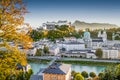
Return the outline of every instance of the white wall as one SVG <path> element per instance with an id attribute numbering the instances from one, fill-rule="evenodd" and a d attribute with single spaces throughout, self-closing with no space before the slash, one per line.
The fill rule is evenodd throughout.
<path id="1" fill-rule="evenodd" d="M 58 48 L 50 49 L 49 50 L 50 54 L 53 55 L 57 55 L 59 52 L 59 48 L 57 47 Z"/>
<path id="2" fill-rule="evenodd" d="M 103 50 L 103 58 L 106 58 L 117 59 L 119 58 L 118 54 L 118 50 L 106 49 L 108 50 Z"/>

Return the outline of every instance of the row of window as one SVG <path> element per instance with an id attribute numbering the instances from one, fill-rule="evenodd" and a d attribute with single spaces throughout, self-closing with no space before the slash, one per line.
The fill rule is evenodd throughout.
<path id="1" fill-rule="evenodd" d="M 58 76 L 47 76 L 46 79 L 49 80 L 47 79 L 52 80 L 64 80 L 64 77 Z"/>

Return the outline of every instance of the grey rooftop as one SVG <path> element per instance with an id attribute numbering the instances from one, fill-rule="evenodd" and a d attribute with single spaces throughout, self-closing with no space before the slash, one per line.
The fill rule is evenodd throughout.
<path id="1" fill-rule="evenodd" d="M 58 63 L 54 63 L 51 65 L 43 71 L 43 73 L 56 74 L 67 74 L 68 70 L 69 72 L 70 66 L 69 64 L 62 64 Z"/>

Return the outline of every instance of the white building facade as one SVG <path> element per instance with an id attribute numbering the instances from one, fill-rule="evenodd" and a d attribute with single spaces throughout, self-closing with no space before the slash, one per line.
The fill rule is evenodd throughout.
<path id="1" fill-rule="evenodd" d="M 112 59 L 118 59 L 119 57 L 119 51 L 114 49 L 103 49 L 103 58 Z"/>
<path id="2" fill-rule="evenodd" d="M 61 43 L 57 43 L 57 44 L 60 49 L 65 48 L 66 51 L 75 50 L 81 50 L 85 49 L 85 44 L 84 43 L 76 42 L 59 42 Z"/>
<path id="3" fill-rule="evenodd" d="M 55 46 L 53 46 L 49 47 L 50 56 L 51 55 L 56 55 L 60 52 L 59 47 Z"/>
<path id="4" fill-rule="evenodd" d="M 55 26 L 59 26 L 66 25 L 71 26 L 71 22 L 70 22 L 66 20 L 60 20 L 57 22 L 47 22 L 42 24 L 42 28 L 45 30 L 54 30 L 55 28 Z"/>
<path id="5" fill-rule="evenodd" d="M 36 48 L 32 48 L 26 49 L 20 48 L 19 50 L 25 53 L 27 54 L 25 55 L 35 56 L 37 49 Z"/>

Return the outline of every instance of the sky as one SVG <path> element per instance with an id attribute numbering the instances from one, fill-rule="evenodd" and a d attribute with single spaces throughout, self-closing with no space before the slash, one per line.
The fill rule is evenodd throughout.
<path id="1" fill-rule="evenodd" d="M 71 21 L 72 23 L 76 20 L 82 21 L 90 23 L 108 23 L 115 24 L 119 26 L 120 26 L 120 0 L 22 0 L 27 3 L 27 10 L 31 13 L 26 14 L 25 18 L 25 22 L 29 23 L 33 28 L 35 28 L 41 26 L 43 22 L 44 23 L 48 21 L 51 22 L 53 21 L 64 20 L 66 20 Z"/>

